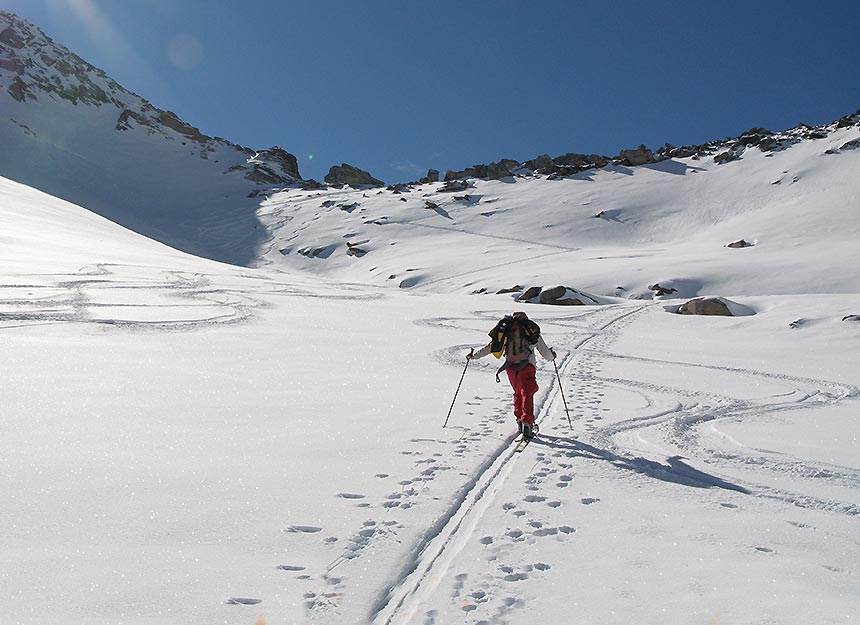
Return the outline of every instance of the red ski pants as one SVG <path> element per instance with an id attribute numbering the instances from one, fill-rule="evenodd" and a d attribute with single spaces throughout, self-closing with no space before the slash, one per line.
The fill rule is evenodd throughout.
<path id="1" fill-rule="evenodd" d="M 509 380 L 513 389 L 513 397 L 514 413 L 516 418 L 524 423 L 528 423 L 533 424 L 535 421 L 533 397 L 539 388 L 535 378 L 536 369 L 533 364 L 528 364 L 518 371 L 516 367 L 511 367 L 506 370 Z"/>

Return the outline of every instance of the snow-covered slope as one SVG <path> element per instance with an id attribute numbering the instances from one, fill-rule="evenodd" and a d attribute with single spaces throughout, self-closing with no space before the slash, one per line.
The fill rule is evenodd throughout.
<path id="1" fill-rule="evenodd" d="M 265 235 L 254 216 L 258 201 L 251 197 L 261 187 L 298 181 L 300 177 L 295 157 L 276 147 L 259 153 L 203 134 L 168 111 L 158 109 L 136 94 L 130 93 L 103 73 L 43 34 L 36 26 L 11 14 L 0 13 L 0 174 L 83 206 L 143 234 L 192 253 L 238 264 L 253 264 Z"/>
<path id="2" fill-rule="evenodd" d="M 286 220 L 311 209 L 320 216 L 296 230 L 309 241 L 351 225 L 350 242 L 368 249 L 362 257 L 347 256 L 341 243 L 325 258 L 280 253 L 276 242 L 268 265 L 247 270 L 190 256 L 132 233 L 79 207 L 0 178 L 0 332 L 3 340 L 0 481 L 2 485 L 0 577 L 1 623 L 103 624 L 406 623 L 662 623 L 851 623 L 860 609 L 856 522 L 860 509 L 859 324 L 841 319 L 860 312 L 855 277 L 830 259 L 851 259 L 859 215 L 838 206 L 839 227 L 831 227 L 823 201 L 806 218 L 809 245 L 788 245 L 791 221 L 763 218 L 772 206 L 733 215 L 742 177 L 720 169 L 673 177 L 656 167 L 632 172 L 597 171 L 593 180 L 477 183 L 477 206 L 439 202 L 438 210 L 406 205 L 402 224 L 375 225 L 398 196 L 344 197 L 368 204 L 352 211 L 316 209 L 338 191 L 311 198 L 294 191 L 272 197 L 262 218 Z M 725 232 L 699 238 L 711 246 L 695 266 L 702 288 L 728 293 L 757 314 L 733 319 L 669 315 L 666 302 L 617 298 L 616 303 L 569 308 L 527 305 L 559 355 L 558 370 L 541 361 L 537 402 L 541 436 L 519 455 L 511 451 L 510 388 L 493 383 L 496 362 L 478 361 L 463 370 L 465 351 L 484 342 L 495 318 L 511 309 L 510 295 L 463 295 L 472 285 L 557 280 L 602 290 L 631 261 L 686 277 L 692 247 L 647 226 L 650 210 L 675 237 L 690 236 L 705 224 Z M 576 189 L 545 213 L 555 219 L 552 229 L 524 220 L 525 241 L 566 228 L 592 256 L 641 258 L 570 263 L 576 252 L 531 244 L 529 274 L 511 273 L 523 262 L 511 255 L 509 231 L 528 202 L 552 202 L 551 189 Z M 709 181 L 712 197 L 712 219 L 655 204 L 632 216 L 643 192 L 636 180 Z M 853 193 L 837 173 L 853 154 L 820 155 L 821 171 L 801 170 L 794 189 L 828 180 Z M 619 221 L 595 219 L 578 185 L 590 185 Z M 782 246 L 743 268 L 730 254 L 760 253 L 776 240 Z M 720 245 L 728 233 L 753 239 L 754 247 L 730 251 Z M 361 262 L 374 259 L 399 277 L 387 281 Z M 573 198 L 571 225 L 561 218 L 564 200 Z M 369 232 L 396 232 L 379 248 Z M 611 228 L 631 228 L 614 243 Z M 442 230 L 436 220 L 463 221 Z"/>
<path id="3" fill-rule="evenodd" d="M 860 292 L 857 262 L 860 150 L 849 147 L 860 138 L 857 115 L 853 126 L 821 128 L 822 139 L 807 139 L 771 153 L 749 148 L 735 161 L 717 165 L 712 158 L 682 158 L 636 167 L 608 166 L 561 179 L 511 178 L 501 181 L 470 180 L 468 189 L 445 193 L 441 183 L 386 190 L 289 190 L 272 195 L 262 206 L 260 219 L 276 233 L 267 257 L 276 264 L 357 281 L 445 292 L 496 291 L 516 285 L 569 285 L 599 294 L 638 298 L 651 296 L 651 284 L 677 289 L 676 297 L 718 293 L 737 295 Z M 725 247 L 741 238 L 753 245 L 742 249 Z"/>
<path id="4" fill-rule="evenodd" d="M 734 159 L 682 156 L 638 167 L 607 165 L 554 181 L 543 176 L 469 181 L 467 188 L 447 193 L 437 183 L 391 190 L 287 189 L 224 142 L 199 140 L 87 69 L 88 81 L 66 76 L 52 46 L 0 13 L 0 171 L 96 203 L 80 206 L 0 176 L 0 537 L 0 624 L 175 625 L 319 623 L 393 625 L 584 623 L 850 625 L 859 613 L 860 421 L 860 287 L 858 260 L 858 118 L 797 135 L 780 149 L 732 148 Z M 541 435 L 521 453 L 514 453 L 509 386 L 494 383 L 495 360 L 463 360 L 512 306 L 527 310 L 560 356 L 555 364 L 539 361 L 536 405 Z M 593 306 L 563 307 L 512 302 L 512 287 L 568 285 Z M 683 298 L 699 294 L 727 295 L 746 316 L 732 318 L 671 315 Z M 235 205 L 257 173 L 267 194 Z M 176 247 L 254 266 L 237 267 L 177 251 Z M 87 137 L 53 118 L 74 115 Z M 170 169 L 195 179 L 183 187 Z M 725 246 L 741 238 L 753 245 L 738 249 Z M 655 296 L 654 283 L 676 292 Z M 221 172 L 229 162 L 249 169 Z"/>

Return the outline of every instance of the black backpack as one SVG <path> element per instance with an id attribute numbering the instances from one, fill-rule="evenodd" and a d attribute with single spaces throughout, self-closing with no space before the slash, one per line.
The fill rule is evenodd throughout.
<path id="1" fill-rule="evenodd" d="M 540 328 L 538 324 L 529 319 L 515 319 L 510 315 L 505 315 L 488 334 L 491 338 L 491 352 L 496 358 L 500 358 L 504 352 L 514 324 L 519 323 L 521 327 L 523 334 L 531 344 L 537 343 L 540 335 Z"/>

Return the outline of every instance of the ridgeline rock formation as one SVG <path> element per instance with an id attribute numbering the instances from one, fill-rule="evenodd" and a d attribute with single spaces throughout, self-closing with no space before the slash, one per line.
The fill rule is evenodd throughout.
<path id="1" fill-rule="evenodd" d="M 369 187 L 373 188 L 385 186 L 383 182 L 375 178 L 368 172 L 345 163 L 339 166 L 332 166 L 329 172 L 324 179 L 326 183 L 334 186 L 347 185 L 356 188 Z"/>

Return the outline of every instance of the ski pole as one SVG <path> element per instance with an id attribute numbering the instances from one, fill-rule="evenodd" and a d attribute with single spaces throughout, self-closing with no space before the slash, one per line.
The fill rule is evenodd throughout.
<path id="1" fill-rule="evenodd" d="M 559 372 L 556 361 L 557 360 L 553 359 L 554 366 L 557 377 L 559 388 L 560 393 L 562 397 L 566 413 L 570 428 L 572 429 L 572 425 L 566 400 L 564 395 Z"/>
<path id="2" fill-rule="evenodd" d="M 465 366 L 456 390 L 444 424 L 443 423 L 443 428 L 445 428 L 451 415 L 455 402 L 461 386 L 468 366 L 471 358 L 467 358 Z"/>

